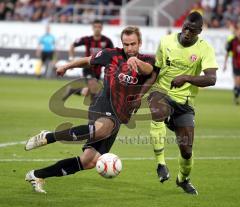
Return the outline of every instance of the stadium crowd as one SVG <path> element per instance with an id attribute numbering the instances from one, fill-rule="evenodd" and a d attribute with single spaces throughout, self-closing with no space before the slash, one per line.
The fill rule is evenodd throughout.
<path id="1" fill-rule="evenodd" d="M 203 16 L 205 24 L 206 27 L 215 28 L 221 28 L 223 27 L 228 28 L 239 23 L 237 22 L 240 22 L 240 1 L 238 0 L 202 0 L 200 1 L 194 5 L 193 10 L 196 10 L 200 12 Z"/>
<path id="2" fill-rule="evenodd" d="M 120 0 L 44 0 L 43 1 L 37 0 L 7 0 L 0 2 L 0 20 L 15 21 L 49 22 L 70 23 L 78 23 L 89 24 L 96 18 L 104 21 L 104 23 L 111 24 L 120 24 L 119 15 L 120 10 L 118 6 L 121 6 L 122 2 L 128 2 L 129 0 L 124 1 Z M 186 9 L 186 13 L 175 20 L 174 26 L 181 26 L 183 21 L 190 11 L 198 11 L 203 15 L 205 24 L 206 27 L 215 28 L 221 28 L 223 27 L 228 28 L 240 21 L 240 0 L 200 0 L 194 4 L 192 8 Z"/>
<path id="3" fill-rule="evenodd" d="M 38 0 L 7 0 L 0 2 L 0 20 L 13 21 L 22 21 L 41 22 L 45 22 L 74 23 L 82 23 L 86 24 L 90 23 L 97 18 L 102 20 L 109 24 L 114 23 L 115 18 L 119 15 L 119 9 L 116 7 L 122 4 L 122 0 L 52 0 L 48 1 L 46 0 L 42 1 Z M 90 7 L 86 7 L 87 4 Z M 109 18 L 103 18 L 107 16 Z"/>

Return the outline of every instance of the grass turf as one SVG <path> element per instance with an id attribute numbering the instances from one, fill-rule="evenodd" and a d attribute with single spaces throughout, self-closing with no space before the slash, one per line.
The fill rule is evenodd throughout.
<path id="1" fill-rule="evenodd" d="M 123 158 L 123 170 L 117 178 L 109 180 L 100 177 L 94 169 L 90 171 L 84 171 L 68 177 L 48 179 L 46 187 L 48 195 L 40 195 L 32 192 L 30 185 L 24 181 L 25 174 L 28 170 L 45 166 L 55 162 L 51 159 L 60 159 L 77 155 L 81 153 L 81 146 L 58 143 L 30 152 L 25 152 L 22 144 L 7 146 L 1 144 L 26 140 L 28 136 L 38 133 L 42 129 L 53 129 L 61 123 L 68 121 L 77 124 L 86 123 L 86 120 L 58 116 L 50 111 L 48 106 L 51 95 L 67 83 L 66 81 L 46 80 L 39 80 L 24 78 L 0 77 L 0 187 L 0 206 L 75 206 L 198 206 L 240 206 L 240 195 L 239 191 L 240 185 L 240 153 L 239 149 L 240 141 L 240 107 L 232 104 L 232 91 L 214 90 L 201 90 L 196 102 L 196 133 L 194 145 L 195 165 L 190 178 L 199 191 L 199 196 L 189 196 L 176 187 L 175 183 L 178 167 L 177 161 L 178 151 L 173 139 L 173 134 L 168 132 L 169 138 L 166 144 L 166 156 L 172 179 L 162 185 L 158 181 L 155 170 L 156 164 L 153 158 L 152 146 L 145 140 L 136 141 L 138 136 L 148 136 L 149 130 L 149 121 L 139 121 L 135 129 L 129 129 L 123 125 L 119 134 L 121 138 L 116 141 L 111 151 Z M 81 108 L 82 97 L 73 96 L 69 100 L 65 106 Z M 33 159 L 47 159 L 43 162 L 31 161 Z M 137 158 L 144 158 L 147 160 L 133 160 Z"/>

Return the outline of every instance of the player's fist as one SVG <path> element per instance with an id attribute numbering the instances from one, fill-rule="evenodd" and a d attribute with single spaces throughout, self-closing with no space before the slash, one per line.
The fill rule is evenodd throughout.
<path id="1" fill-rule="evenodd" d="M 131 70 L 136 70 L 134 71 L 138 72 L 138 59 L 135 57 L 130 57 L 127 61 L 127 63 Z"/>
<path id="2" fill-rule="evenodd" d="M 181 75 L 176 77 L 172 80 L 170 89 L 175 88 L 179 88 L 183 86 L 187 81 L 188 83 L 188 80 L 189 76 L 187 75 Z"/>
<path id="3" fill-rule="evenodd" d="M 67 69 L 65 66 L 61 66 L 56 69 L 56 73 L 58 76 L 62 76 L 66 73 Z"/>

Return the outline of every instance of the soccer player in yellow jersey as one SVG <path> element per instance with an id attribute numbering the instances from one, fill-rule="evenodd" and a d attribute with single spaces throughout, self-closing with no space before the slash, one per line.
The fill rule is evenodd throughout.
<path id="1" fill-rule="evenodd" d="M 155 66 L 160 68 L 156 83 L 160 90 L 151 93 L 149 97 L 149 105 L 152 112 L 152 120 L 150 132 L 153 142 L 154 151 L 158 165 L 157 171 L 160 181 L 163 182 L 169 179 L 169 172 L 164 159 L 164 139 L 166 136 L 165 124 L 170 129 L 174 131 L 176 136 L 180 152 L 179 157 L 179 171 L 177 177 L 176 184 L 183 189 L 186 193 L 193 194 L 198 194 L 196 189 L 190 182 L 189 178 L 193 163 L 193 152 L 192 152 L 194 136 L 194 100 L 198 92 L 198 87 L 214 86 L 216 82 L 216 71 L 218 67 L 216 62 L 214 50 L 205 40 L 198 36 L 202 30 L 203 20 L 201 15 L 197 12 L 193 12 L 188 15 L 184 23 L 180 33 L 174 33 L 166 36 L 161 39 L 157 52 Z"/>

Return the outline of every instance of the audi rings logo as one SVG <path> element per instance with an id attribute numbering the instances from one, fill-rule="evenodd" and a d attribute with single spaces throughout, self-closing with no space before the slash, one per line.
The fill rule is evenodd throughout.
<path id="1" fill-rule="evenodd" d="M 137 77 L 130 76 L 122 73 L 121 72 L 118 76 L 118 78 L 120 82 L 124 82 L 130 84 L 137 84 L 138 82 L 138 81 Z"/>

